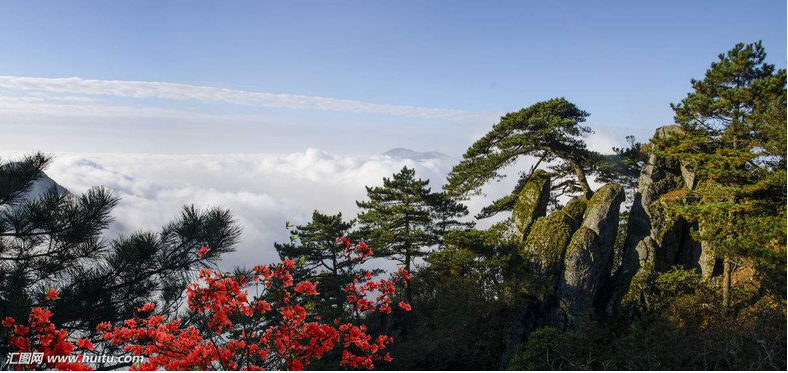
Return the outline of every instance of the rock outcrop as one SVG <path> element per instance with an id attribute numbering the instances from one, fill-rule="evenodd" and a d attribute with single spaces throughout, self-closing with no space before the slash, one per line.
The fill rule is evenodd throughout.
<path id="1" fill-rule="evenodd" d="M 652 143 L 648 161 L 642 168 L 629 216 L 625 237 L 619 237 L 620 206 L 626 198 L 623 188 L 617 184 L 609 184 L 599 188 L 589 200 L 577 197 L 569 201 L 564 208 L 545 215 L 550 189 L 550 176 L 544 171 L 535 171 L 519 196 L 512 214 L 517 233 L 522 241 L 522 254 L 529 266 L 526 271 L 544 280 L 542 288 L 525 302 L 515 317 L 506 343 L 507 357 L 532 329 L 546 325 L 567 329 L 576 326 L 581 319 L 621 316 L 623 311 L 632 310 L 631 304 L 648 304 L 649 285 L 658 273 L 669 271 L 674 267 L 695 268 L 705 277 L 713 276 L 719 263 L 707 245 L 693 239 L 692 231 L 703 231 L 703 224 L 689 223 L 673 212 L 672 204 L 679 203 L 697 184 L 696 176 L 691 168 L 679 161 L 670 161 L 661 156 Z M 671 125 L 658 128 L 654 138 L 663 138 L 682 131 L 681 126 Z M 618 238 L 624 239 L 620 254 L 615 252 Z"/>
<path id="2" fill-rule="evenodd" d="M 588 202 L 581 227 L 574 233 L 565 254 L 564 267 L 556 289 L 556 298 L 558 302 L 558 311 L 560 322 L 567 326 L 572 325 L 574 320 L 592 308 L 600 289 L 609 278 L 613 262 L 613 249 L 619 222 L 619 208 L 625 197 L 623 188 L 617 184 L 608 184 L 599 189 Z"/>
<path id="3" fill-rule="evenodd" d="M 539 218 L 532 226 L 523 248 L 526 254 L 530 256 L 535 263 L 533 271 L 539 273 L 545 280 L 547 287 L 543 296 L 552 295 L 556 286 L 563 265 L 565 252 L 574 233 L 581 225 L 587 202 L 584 198 L 576 197 L 569 201 L 563 209 L 555 211 L 545 217 Z"/>
<path id="4" fill-rule="evenodd" d="M 532 226 L 537 219 L 546 215 L 547 206 L 550 194 L 550 176 L 545 170 L 536 170 L 529 178 L 519 195 L 514 207 L 512 215 L 518 237 L 525 241 L 530 231 Z"/>
<path id="5" fill-rule="evenodd" d="M 613 315 L 619 312 L 621 304 L 642 301 L 642 295 L 650 281 L 657 273 L 666 271 L 677 265 L 697 268 L 706 276 L 710 276 L 714 266 L 714 260 L 709 248 L 693 240 L 690 234 L 691 229 L 697 229 L 697 225 L 691 225 L 670 210 L 669 205 L 682 198 L 690 190 L 695 187 L 696 175 L 687 165 L 676 161 L 669 161 L 658 154 L 656 145 L 652 145 L 648 161 L 642 168 L 627 227 L 627 235 L 622 254 L 622 264 L 614 276 L 616 282 L 610 302 L 607 306 L 608 314 Z M 654 138 L 663 138 L 682 131 L 681 126 L 669 125 L 658 128 L 655 133 Z"/>

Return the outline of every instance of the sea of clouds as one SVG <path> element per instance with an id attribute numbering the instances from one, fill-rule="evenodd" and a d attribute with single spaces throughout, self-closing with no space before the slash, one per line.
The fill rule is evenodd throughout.
<path id="1" fill-rule="evenodd" d="M 284 154 L 216 154 L 194 155 L 84 153 L 54 153 L 54 160 L 45 172 L 55 181 L 73 193 L 81 193 L 93 186 L 101 185 L 113 189 L 122 200 L 113 213 L 115 220 L 108 233 L 109 238 L 139 230 L 157 230 L 176 217 L 183 205 L 194 204 L 199 207 L 221 206 L 231 210 L 244 230 L 236 252 L 228 255 L 222 260 L 222 267 L 249 265 L 279 260 L 272 243 L 287 241 L 289 235 L 285 227 L 286 220 L 299 225 L 308 222 L 314 210 L 332 214 L 340 212 L 349 219 L 355 217 L 358 211 L 355 201 L 366 199 L 365 186 L 382 185 L 382 177 L 389 177 L 405 166 L 416 169 L 417 177 L 430 180 L 434 190 L 439 190 L 455 161 L 448 157 L 421 160 L 405 159 L 379 155 L 366 156 L 336 155 L 310 148 L 303 152 Z M 477 212 L 485 202 L 480 199 L 469 202 L 473 213 Z M 6 160 L 21 156 L 20 152 L 6 152 L 2 155 Z M 502 193 L 511 186 L 495 186 Z"/>
<path id="2" fill-rule="evenodd" d="M 278 154 L 159 154 L 127 153 L 52 153 L 54 160 L 45 172 L 55 181 L 73 193 L 82 193 L 94 186 L 104 186 L 113 190 L 122 200 L 113 213 L 115 220 L 106 235 L 110 238 L 140 230 L 158 230 L 168 222 L 176 218 L 184 205 L 195 205 L 202 208 L 217 206 L 230 209 L 244 231 L 234 253 L 225 255 L 220 267 L 247 266 L 279 260 L 272 243 L 288 241 L 289 235 L 284 222 L 303 224 L 309 222 L 314 209 L 329 214 L 342 213 L 345 219 L 355 218 L 359 211 L 354 202 L 367 199 L 365 186 L 382 185 L 382 179 L 393 175 L 405 166 L 415 169 L 417 178 L 428 179 L 433 190 L 440 190 L 450 170 L 460 159 L 442 155 L 435 158 L 402 158 L 383 155 L 351 155 L 333 154 L 312 147 L 304 151 Z M 469 219 L 493 200 L 511 192 L 519 171 L 527 170 L 534 159 L 525 157 L 503 172 L 510 176 L 501 181 L 488 184 L 481 195 L 466 201 L 470 211 Z M 597 134 L 588 139 L 592 149 L 604 151 L 617 144 L 608 136 Z M 15 151 L 0 151 L 0 156 L 7 162 L 25 154 Z M 479 228 L 486 228 L 506 215 L 476 223 Z"/>

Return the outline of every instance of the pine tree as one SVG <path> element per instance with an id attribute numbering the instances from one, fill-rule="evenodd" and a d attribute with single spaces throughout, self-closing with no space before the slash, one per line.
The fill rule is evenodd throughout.
<path id="1" fill-rule="evenodd" d="M 94 336 L 97 324 L 102 321 L 117 322 L 133 317 L 141 303 L 153 301 L 159 304 L 161 312 L 172 314 L 178 311 L 184 285 L 191 282 L 193 270 L 203 266 L 210 266 L 224 253 L 231 252 L 240 232 L 230 212 L 220 209 L 201 210 L 185 206 L 179 219 L 167 225 L 159 232 L 139 232 L 112 240 L 103 237 L 103 233 L 112 221 L 111 210 L 120 201 L 110 190 L 96 187 L 79 196 L 53 188 L 34 200 L 25 195 L 42 175 L 51 158 L 41 154 L 34 154 L 17 160 L 0 162 L 0 319 L 11 317 L 17 320 L 25 319 L 32 308 L 41 304 L 48 289 L 53 288 L 60 293 L 53 306 L 56 323 L 82 333 L 87 338 Z M 0 353 L 5 356 L 8 340 L 0 340 Z M 200 259 L 198 252 L 203 245 L 211 250 Z"/>
<path id="2" fill-rule="evenodd" d="M 593 171 L 596 155 L 587 149 L 582 138 L 592 132 L 590 128 L 581 125 L 589 114 L 563 98 L 557 98 L 535 104 L 522 110 L 504 115 L 491 131 L 472 145 L 464 155 L 463 161 L 452 169 L 445 188 L 452 196 L 463 196 L 473 193 L 480 193 L 482 187 L 491 179 L 500 180 L 503 176 L 498 172 L 513 163 L 522 156 L 532 156 L 538 159 L 537 163 L 559 161 L 553 168 L 558 177 L 567 180 L 566 190 L 572 192 L 579 190 L 588 199 L 593 193 L 587 181 L 588 174 Z M 505 206 L 505 201 L 496 202 Z"/>
<path id="3" fill-rule="evenodd" d="M 312 217 L 312 221 L 304 225 L 297 226 L 291 231 L 293 242 L 280 244 L 276 242 L 275 247 L 281 259 L 289 258 L 299 263 L 298 272 L 294 276 L 301 280 L 319 281 L 318 290 L 320 294 L 316 306 L 320 308 L 317 312 L 327 320 L 331 320 L 341 316 L 345 306 L 345 297 L 343 288 L 350 284 L 360 271 L 356 267 L 357 263 L 344 255 L 346 247 L 342 242 L 337 242 L 337 238 L 346 237 L 354 238 L 351 231 L 356 221 L 344 221 L 341 213 L 334 215 L 326 215 L 314 210 Z"/>
<path id="4" fill-rule="evenodd" d="M 392 258 L 404 266 L 405 270 L 411 271 L 414 258 L 426 255 L 426 249 L 436 244 L 437 240 L 433 232 L 431 209 L 431 192 L 428 186 L 429 180 L 415 179 L 415 169 L 404 168 L 391 178 L 383 178 L 383 187 L 366 187 L 369 201 L 357 202 L 357 206 L 363 210 L 358 219 L 361 226 L 360 233 L 365 241 L 372 247 L 375 256 Z M 410 286 L 407 286 L 408 301 L 410 301 Z"/>
<path id="5" fill-rule="evenodd" d="M 763 45 L 759 42 L 752 44 L 739 44 L 725 54 L 720 54 L 717 62 L 711 64 L 703 80 L 692 80 L 693 90 L 680 103 L 672 105 L 676 122 L 682 126 L 683 132 L 657 142 L 665 155 L 682 162 L 696 174 L 697 182 L 677 210 L 690 220 L 700 224 L 698 238 L 710 244 L 717 256 L 723 258 L 723 303 L 726 309 L 731 305 L 731 275 L 735 266 L 748 265 L 744 260 L 754 261 L 763 284 L 776 283 L 777 299 L 784 299 L 785 283 L 786 189 L 786 72 L 764 62 L 766 55 Z"/>
<path id="6" fill-rule="evenodd" d="M 432 222 L 431 232 L 438 244 L 438 250 L 442 249 L 445 235 L 450 232 L 458 229 L 465 230 L 473 228 L 476 222 L 463 222 L 457 219 L 467 216 L 469 212 L 467 206 L 450 197 L 446 192 L 437 192 L 430 195 L 429 203 L 431 214 Z"/>

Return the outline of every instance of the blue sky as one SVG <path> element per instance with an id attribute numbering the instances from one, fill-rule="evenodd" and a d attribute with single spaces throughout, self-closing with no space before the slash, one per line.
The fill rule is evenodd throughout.
<path id="1" fill-rule="evenodd" d="M 156 152 L 160 153 L 293 151 L 313 147 L 338 152 L 380 153 L 397 145 L 458 155 L 494 123 L 498 115 L 561 95 L 591 113 L 588 123 L 607 139 L 599 139 L 602 148 L 630 133 L 647 138 L 655 127 L 672 121 L 669 103 L 679 101 L 689 89 L 689 79 L 700 76 L 717 55 L 737 43 L 763 40 L 769 54 L 768 61 L 783 69 L 786 64 L 786 3 L 782 1 L 614 2 L 526 1 L 504 2 L 417 1 L 229 2 L 132 1 L 2 2 L 0 11 L 0 75 L 8 77 L 63 78 L 78 77 L 86 80 L 163 82 L 255 93 L 285 94 L 353 101 L 330 111 L 314 105 L 240 104 L 232 100 L 196 100 L 192 94 L 176 98 L 85 92 L 72 87 L 55 92 L 38 85 L 21 89 L 12 81 L 0 89 L 7 102 L 0 109 L 0 128 L 7 150 Z M 366 110 L 347 109 L 357 103 L 425 108 L 430 110 L 402 115 L 376 107 Z M 457 110 L 455 117 L 440 116 L 435 109 Z M 110 92 L 128 92 L 120 82 Z M 128 109 L 100 113 L 104 106 Z M 151 110 L 143 116 L 134 111 L 144 107 Z M 43 102 L 50 106 L 24 106 Z M 91 106 L 80 112 L 75 106 Z"/>

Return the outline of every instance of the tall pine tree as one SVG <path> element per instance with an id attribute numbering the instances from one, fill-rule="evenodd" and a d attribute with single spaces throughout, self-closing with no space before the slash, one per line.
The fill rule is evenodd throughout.
<path id="1" fill-rule="evenodd" d="M 681 161 L 695 172 L 697 180 L 695 188 L 689 191 L 678 211 L 690 220 L 698 222 L 700 227 L 698 238 L 707 243 L 718 257 L 723 258 L 723 304 L 728 309 L 731 304 L 731 275 L 736 267 L 754 265 L 761 278 L 762 288 L 777 290 L 771 294 L 784 302 L 785 284 L 786 204 L 786 72 L 764 62 L 767 53 L 760 42 L 752 44 L 738 44 L 712 64 L 702 80 L 692 80 L 693 90 L 680 103 L 673 105 L 676 121 L 685 131 L 658 142 L 665 155 Z"/>
<path id="2" fill-rule="evenodd" d="M 445 192 L 437 192 L 430 195 L 429 204 L 433 222 L 431 227 L 431 231 L 438 244 L 438 249 L 442 249 L 445 235 L 450 232 L 456 230 L 465 230 L 473 228 L 476 222 L 465 222 L 457 220 L 468 215 L 469 212 L 467 206 L 452 198 Z"/>
<path id="3" fill-rule="evenodd" d="M 453 199 L 445 192 L 432 193 L 428 186 L 429 180 L 415 179 L 415 169 L 404 168 L 391 178 L 383 178 L 383 187 L 366 187 L 369 200 L 356 203 L 363 211 L 359 214 L 360 234 L 371 246 L 376 256 L 392 258 L 401 264 L 410 273 L 415 258 L 426 255 L 430 247 L 437 245 L 442 248 L 443 237 L 451 231 L 459 229 L 470 229 L 474 223 L 457 220 L 469 214 L 467 207 Z M 405 292 L 410 302 L 412 297 L 409 280 Z"/>
<path id="4" fill-rule="evenodd" d="M 553 180 L 566 179 L 569 192 L 581 191 L 586 198 L 590 198 L 593 193 L 586 178 L 593 170 L 597 155 L 587 149 L 583 138 L 592 132 L 590 128 L 580 124 L 590 115 L 562 97 L 546 101 L 537 103 L 527 108 L 504 115 L 491 131 L 472 145 L 464 155 L 463 160 L 452 169 L 445 189 L 454 196 L 462 196 L 480 192 L 482 187 L 491 179 L 499 179 L 503 177 L 499 172 L 513 163 L 522 156 L 532 156 L 538 158 L 538 163 L 558 161 L 552 168 L 555 174 Z M 494 204 L 505 205 L 505 201 L 499 201 Z"/>
<path id="5" fill-rule="evenodd" d="M 357 217 L 361 225 L 360 233 L 365 241 L 372 247 L 375 256 L 392 258 L 410 272 L 415 258 L 426 255 L 426 249 L 438 242 L 433 230 L 431 209 L 432 195 L 428 180 L 415 179 L 415 170 L 405 167 L 391 178 L 384 178 L 382 187 L 366 187 L 369 200 L 362 202 L 357 201 L 357 206 L 363 210 Z M 406 295 L 409 302 L 413 299 L 409 281 L 406 285 Z"/>

